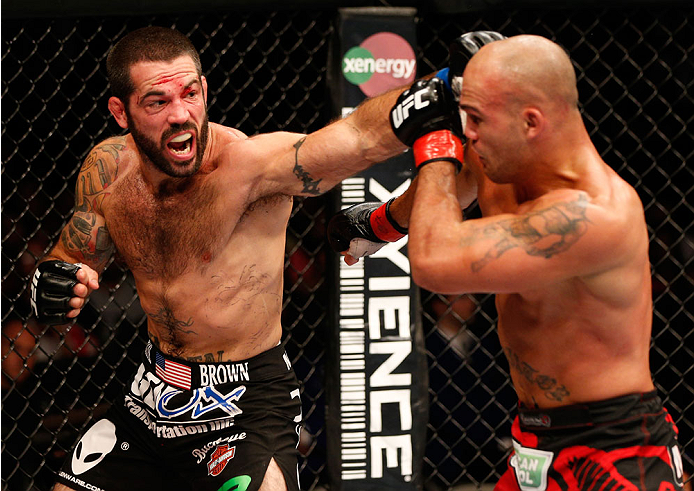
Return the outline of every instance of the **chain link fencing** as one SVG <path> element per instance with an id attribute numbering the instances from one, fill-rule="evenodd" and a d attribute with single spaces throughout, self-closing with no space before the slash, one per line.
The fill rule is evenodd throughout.
<path id="1" fill-rule="evenodd" d="M 101 286 L 73 326 L 45 327 L 31 319 L 27 286 L 36 261 L 49 250 L 72 212 L 76 174 L 91 146 L 120 130 L 107 112 L 108 95 L 104 64 L 108 50 L 126 31 L 152 24 L 175 27 L 188 35 L 199 50 L 209 85 L 209 120 L 239 128 L 247 134 L 280 130 L 310 133 L 331 120 L 326 73 L 335 11 L 321 10 L 62 19 L 10 19 L 2 22 L 2 490 L 48 490 L 65 456 L 91 421 L 102 414 L 134 371 L 146 341 L 146 323 L 130 274 L 116 255 L 105 271 Z M 694 469 L 694 216 L 693 153 L 694 75 L 692 10 L 675 8 L 540 10 L 500 10 L 450 15 L 427 11 L 420 13 L 418 58 L 420 75 L 446 65 L 448 42 L 465 31 L 491 28 L 507 34 L 534 33 L 556 40 L 569 51 L 577 69 L 580 97 L 588 129 L 603 158 L 637 189 L 645 207 L 650 236 L 655 306 L 651 366 L 658 389 L 679 428 L 686 471 Z M 492 485 L 504 470 L 516 400 L 495 330 L 496 315 L 491 295 L 447 296 L 423 292 L 421 309 L 429 366 L 430 417 L 424 471 L 427 490 L 449 489 L 459 484 Z M 288 340 L 287 349 L 302 387 L 303 410 L 306 426 L 301 444 L 300 476 L 304 490 L 326 486 L 324 370 L 330 285 L 325 283 L 325 272 L 332 262 L 325 238 L 326 219 L 333 213 L 328 197 L 296 200 L 287 234 L 283 321 Z"/>

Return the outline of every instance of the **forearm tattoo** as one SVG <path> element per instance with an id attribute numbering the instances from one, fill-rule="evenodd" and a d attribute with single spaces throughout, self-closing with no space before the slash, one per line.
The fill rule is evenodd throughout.
<path id="1" fill-rule="evenodd" d="M 521 376 L 529 382 L 542 390 L 546 398 L 552 400 L 562 402 L 570 393 L 564 385 L 559 385 L 556 379 L 548 375 L 540 374 L 538 370 L 534 368 L 526 362 L 520 359 L 518 355 L 510 347 L 504 347 L 503 349 L 509 362 L 510 366 L 518 371 Z"/>
<path id="2" fill-rule="evenodd" d="M 469 241 L 486 240 L 491 239 L 494 243 L 483 258 L 472 263 L 472 271 L 478 271 L 491 262 L 500 257 L 508 250 L 521 247 L 528 255 L 549 258 L 557 254 L 568 250 L 585 234 L 589 221 L 586 216 L 588 202 L 586 193 L 581 193 L 574 202 L 561 203 L 525 215 L 521 217 L 498 221 L 474 232 L 466 241 L 465 246 Z"/>
<path id="3" fill-rule="evenodd" d="M 317 180 L 313 180 L 309 173 L 305 171 L 299 163 L 298 157 L 299 149 L 305 141 L 307 137 L 304 137 L 294 144 L 295 152 L 295 164 L 293 172 L 303 184 L 302 192 L 311 195 L 317 195 L 322 194 L 318 187 L 318 186 L 322 179 Z"/>

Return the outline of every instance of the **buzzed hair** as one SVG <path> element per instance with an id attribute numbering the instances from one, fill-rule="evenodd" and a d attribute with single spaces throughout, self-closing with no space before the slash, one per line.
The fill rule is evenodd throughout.
<path id="1" fill-rule="evenodd" d="M 578 95 L 575 71 L 567 51 L 549 39 L 534 35 L 520 35 L 487 44 L 479 52 L 487 57 L 494 55 L 492 67 L 496 70 L 492 76 L 508 81 L 502 87 L 509 101 L 514 101 L 523 104 L 530 100 L 536 102 L 542 100 L 561 102 L 573 108 L 578 108 Z"/>
<path id="2" fill-rule="evenodd" d="M 199 77 L 203 76 L 199 53 L 187 37 L 175 29 L 153 26 L 138 29 L 129 33 L 118 41 L 112 48 L 107 57 L 107 72 L 112 95 L 121 100 L 127 106 L 128 97 L 134 92 L 135 88 L 132 82 L 130 70 L 133 65 L 139 62 L 168 62 L 185 55 L 190 56 L 194 63 Z"/>

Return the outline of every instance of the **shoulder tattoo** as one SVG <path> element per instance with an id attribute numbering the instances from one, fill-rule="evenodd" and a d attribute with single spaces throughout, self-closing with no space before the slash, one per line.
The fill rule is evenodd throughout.
<path id="1" fill-rule="evenodd" d="M 466 242 L 477 240 L 492 240 L 493 244 L 488 250 L 485 256 L 472 264 L 473 271 L 478 271 L 510 249 L 521 248 L 529 255 L 547 258 L 568 250 L 585 234 L 589 221 L 586 215 L 588 201 L 586 193 L 581 193 L 576 200 L 562 203 L 558 203 L 543 209 L 534 211 L 515 218 L 498 221 L 472 233 L 472 237 L 468 238 Z"/>
<path id="2" fill-rule="evenodd" d="M 118 140 L 110 139 L 107 143 L 103 143 L 95 148 L 87 157 L 80 171 L 78 182 L 78 195 L 92 196 L 106 189 L 117 178 L 120 157 L 120 153 L 125 147 L 125 143 Z"/>

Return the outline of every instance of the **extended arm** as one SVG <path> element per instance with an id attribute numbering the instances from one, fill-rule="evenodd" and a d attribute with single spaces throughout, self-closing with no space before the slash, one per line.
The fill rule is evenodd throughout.
<path id="1" fill-rule="evenodd" d="M 395 89 L 365 101 L 350 115 L 308 135 L 285 133 L 274 133 L 256 136 L 248 140 L 238 156 L 246 161 L 262 163 L 263 172 L 259 176 L 251 199 L 278 193 L 292 195 L 314 196 L 327 191 L 346 178 L 356 174 L 376 163 L 382 162 L 400 153 L 413 143 L 415 137 L 436 129 L 435 119 L 444 116 L 439 110 L 426 105 L 440 106 L 439 102 L 431 99 L 423 100 L 416 95 L 428 81 L 420 80 L 408 88 Z M 447 92 L 453 98 L 456 94 L 454 86 L 458 85 L 465 63 L 482 45 L 504 37 L 498 33 L 483 30 L 464 34 L 454 42 L 451 48 L 451 70 L 447 71 L 444 81 L 448 87 Z M 398 127 L 404 121 L 404 128 Z"/>
<path id="2" fill-rule="evenodd" d="M 402 152 L 406 148 L 391 131 L 388 115 L 402 89 L 396 89 L 364 102 L 350 115 L 308 135 L 281 132 L 258 135 L 247 140 L 240 149 L 238 156 L 246 161 L 259 163 L 263 170 L 259 177 L 252 198 L 278 193 L 292 195 L 314 196 L 324 193 L 346 178 Z"/>

